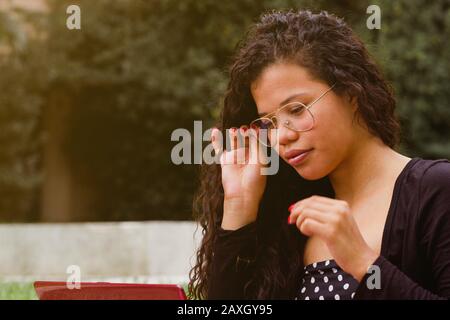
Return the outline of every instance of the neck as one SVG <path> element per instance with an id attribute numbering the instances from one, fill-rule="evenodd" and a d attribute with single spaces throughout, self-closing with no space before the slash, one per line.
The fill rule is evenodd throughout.
<path id="1" fill-rule="evenodd" d="M 403 168 L 410 159 L 398 153 L 387 146 L 378 138 L 372 136 L 355 148 L 351 153 L 329 176 L 330 180 L 335 192 L 336 198 L 347 201 L 351 207 L 359 199 L 369 196 L 381 188 L 385 188 L 388 181 L 395 181 Z"/>

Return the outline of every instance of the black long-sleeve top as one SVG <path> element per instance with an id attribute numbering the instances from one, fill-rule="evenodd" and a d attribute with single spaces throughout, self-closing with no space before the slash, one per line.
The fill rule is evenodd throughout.
<path id="1" fill-rule="evenodd" d="M 365 282 L 372 275 L 368 272 L 360 282 L 353 299 L 450 299 L 450 163 L 447 159 L 435 160 L 426 160 L 419 158 L 414 158 L 409 161 L 396 180 L 390 206 L 383 233 L 380 255 L 373 264 L 379 267 L 381 276 L 380 289 L 369 289 Z M 214 244 L 214 256 L 208 288 L 208 299 L 245 299 L 243 287 L 255 271 L 264 262 L 256 259 L 256 248 L 258 241 L 256 221 L 235 230 L 225 230 L 219 227 L 217 231 L 218 235 Z"/>

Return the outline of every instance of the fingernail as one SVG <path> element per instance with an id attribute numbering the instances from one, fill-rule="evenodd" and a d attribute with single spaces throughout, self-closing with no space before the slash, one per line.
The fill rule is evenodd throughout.
<path id="1" fill-rule="evenodd" d="M 287 219 L 287 223 L 290 224 L 290 215 L 288 215 Z"/>
<path id="2" fill-rule="evenodd" d="M 295 204 L 296 203 L 292 204 L 288 207 L 288 211 L 291 212 L 291 211 L 295 205 Z"/>
<path id="3" fill-rule="evenodd" d="M 249 129 L 247 127 L 243 127 L 242 131 L 243 130 L 245 132 Z"/>

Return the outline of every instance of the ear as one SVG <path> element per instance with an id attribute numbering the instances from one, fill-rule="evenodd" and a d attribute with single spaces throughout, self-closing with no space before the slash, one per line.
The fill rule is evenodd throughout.
<path id="1" fill-rule="evenodd" d="M 348 100 L 351 107 L 352 112 L 355 113 L 358 109 L 359 106 L 358 105 L 357 97 L 356 96 L 350 97 L 352 96 L 348 96 Z"/>

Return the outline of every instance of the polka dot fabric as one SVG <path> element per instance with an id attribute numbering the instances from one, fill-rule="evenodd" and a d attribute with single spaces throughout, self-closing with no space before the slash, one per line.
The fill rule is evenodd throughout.
<path id="1" fill-rule="evenodd" d="M 359 284 L 358 281 L 349 274 L 345 272 L 338 266 L 334 260 L 327 260 L 325 261 L 317 262 L 304 267 L 304 274 L 296 300 L 349 300 L 353 299 L 356 290 Z"/>

